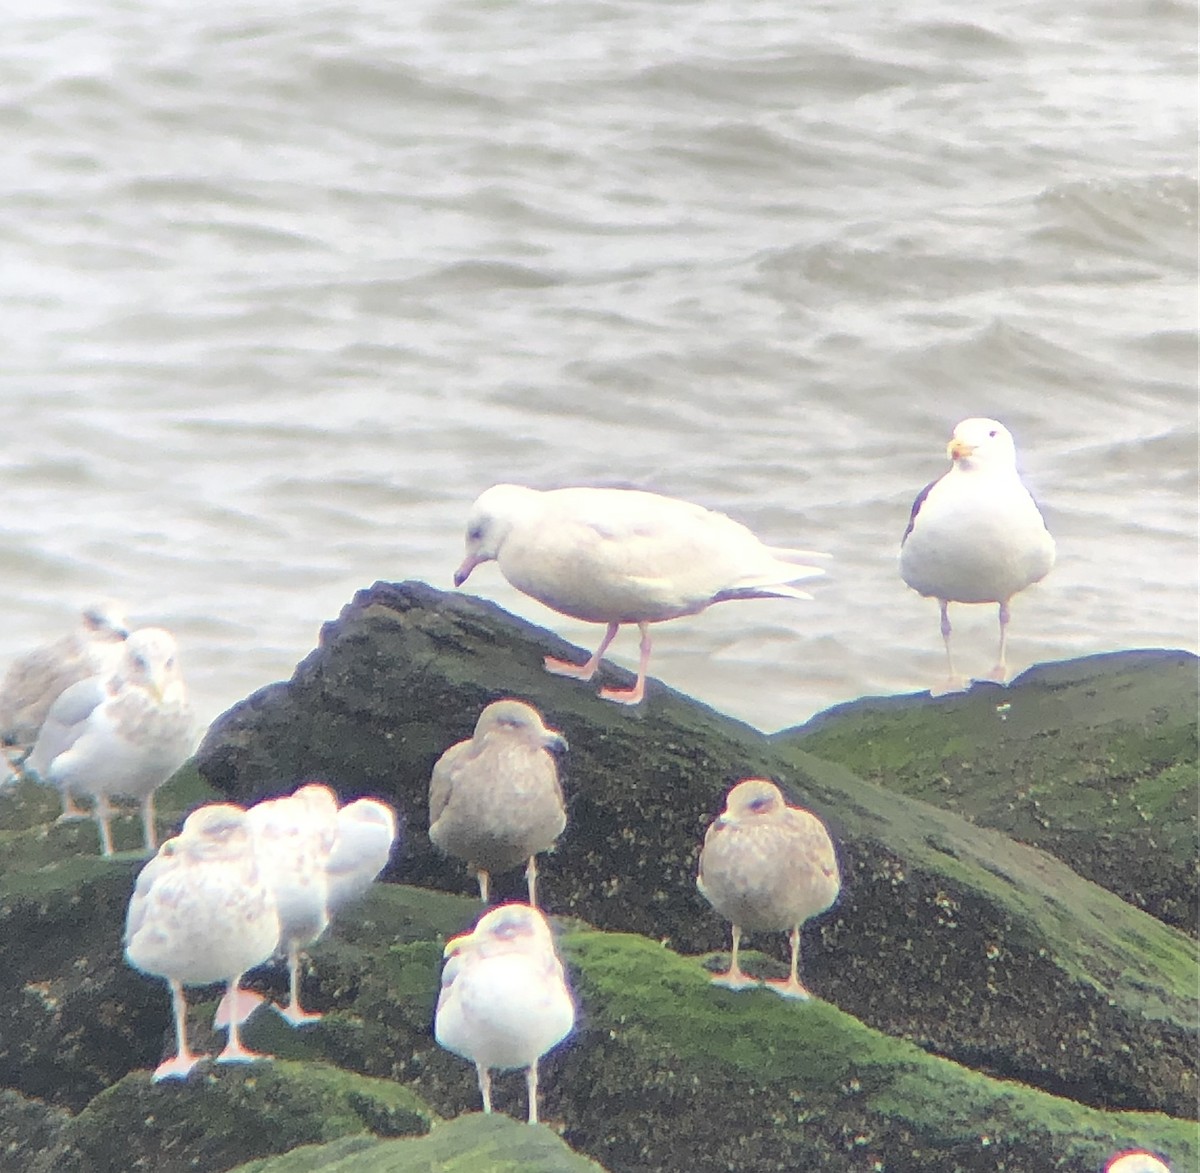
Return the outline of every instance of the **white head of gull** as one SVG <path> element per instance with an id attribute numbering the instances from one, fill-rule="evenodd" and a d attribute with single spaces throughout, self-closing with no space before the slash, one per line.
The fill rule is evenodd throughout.
<path id="1" fill-rule="evenodd" d="M 445 948 L 445 961 L 435 1019 L 435 1037 L 441 1046 L 475 1063 L 484 1112 L 491 1113 L 491 1070 L 527 1069 L 528 1123 L 537 1123 L 538 1061 L 567 1036 L 574 1025 L 574 1005 L 548 923 L 538 910 L 523 904 L 506 904 L 484 914 L 472 932 L 449 940 Z"/>
<path id="2" fill-rule="evenodd" d="M 943 476 L 925 487 L 915 500 L 900 551 L 900 576 L 918 594 L 938 599 L 948 672 L 947 692 L 963 688 L 965 682 L 954 671 L 948 603 L 998 604 L 1000 634 L 997 661 L 988 678 L 1001 682 L 1007 679 L 1006 640 L 1012 596 L 1045 577 L 1055 562 L 1055 546 L 1039 510 L 1017 472 L 1015 446 L 1010 432 L 996 420 L 980 418 L 961 421 L 955 428 L 946 452 L 953 465 Z"/>
<path id="3" fill-rule="evenodd" d="M 176 1054 L 159 1065 L 153 1079 L 185 1078 L 201 1057 L 187 1046 L 185 986 L 225 982 L 228 990 L 236 990 L 242 973 L 270 958 L 279 940 L 279 922 L 274 897 L 258 867 L 251 828 L 244 809 L 230 804 L 210 804 L 189 814 L 178 837 L 168 840 L 140 873 L 127 912 L 124 942 L 128 963 L 143 972 L 165 978 L 171 991 L 176 1033 Z M 229 1062 L 264 1058 L 242 1046 L 235 1021 L 218 1061 Z"/>
<path id="4" fill-rule="evenodd" d="M 1169 1166 L 1161 1159 L 1143 1150 L 1137 1150 L 1116 1155 L 1105 1167 L 1105 1173 L 1171 1173 Z"/>
<path id="5" fill-rule="evenodd" d="M 633 705 L 642 700 L 651 647 L 649 624 L 701 612 L 716 602 L 741 599 L 811 597 L 791 584 L 825 573 L 805 560 L 822 557 L 811 552 L 765 546 L 749 529 L 724 515 L 681 500 L 639 490 L 576 487 L 544 491 L 504 483 L 488 489 L 474 502 L 468 522 L 465 557 L 453 579 L 460 587 L 479 564 L 494 560 L 511 585 L 560 613 L 582 620 L 606 624 L 606 632 L 595 653 L 582 665 L 547 657 L 544 666 L 553 673 L 590 681 L 621 624 L 636 623 L 641 633 L 639 668 L 634 686 L 629 690 L 602 689 L 602 698 Z"/>

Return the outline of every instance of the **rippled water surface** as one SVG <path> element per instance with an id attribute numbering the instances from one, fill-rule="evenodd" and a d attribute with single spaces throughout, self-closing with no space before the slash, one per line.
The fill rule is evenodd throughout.
<path id="1" fill-rule="evenodd" d="M 793 723 L 840 699 L 927 687 L 943 670 L 935 604 L 909 593 L 896 574 L 896 552 L 914 492 L 944 469 L 948 430 L 964 415 L 996 415 L 1015 432 L 1025 473 L 1059 543 L 1058 568 L 1014 605 L 1013 665 L 1129 646 L 1197 646 L 1195 12 L 1183 3 L 1086 0 L 1067 6 L 773 2 L 436 3 L 51 2 L 8 12 L 0 54 L 0 402 L 0 564 L 4 609 L 0 661 L 66 628 L 82 601 L 118 595 L 137 619 L 175 628 L 205 721 L 259 685 L 286 676 L 354 590 L 376 579 L 420 578 L 449 589 L 470 501 L 492 482 L 638 484 L 724 509 L 772 542 L 828 550 L 834 559 L 812 602 L 732 603 L 658 629 L 652 673 L 766 729 Z M 492 566 L 474 574 L 469 587 L 588 646 L 600 635 L 515 594 Z M 983 672 L 994 656 L 994 608 L 958 609 L 962 666 Z M 623 635 L 616 658 L 633 663 L 637 638 Z"/>

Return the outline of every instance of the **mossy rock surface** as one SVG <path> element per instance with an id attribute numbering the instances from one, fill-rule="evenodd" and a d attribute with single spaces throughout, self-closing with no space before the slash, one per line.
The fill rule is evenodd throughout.
<path id="1" fill-rule="evenodd" d="M 802 726 L 776 734 L 774 741 L 843 764 L 863 778 L 959 814 L 1054 854 L 1077 872 L 1176 928 L 1195 934 L 1198 920 L 1197 720 L 1198 660 L 1182 651 L 1132 651 L 1090 657 L 1069 663 L 1038 666 L 1020 675 L 1007 689 L 980 683 L 964 694 L 934 698 L 927 695 L 861 699 L 824 712 Z"/>
<path id="2" fill-rule="evenodd" d="M 34 1162 L 28 1173 L 128 1173 L 135 1170 L 174 1173 L 203 1169 L 208 1173 L 220 1173 L 250 1158 L 354 1134 L 419 1135 L 428 1131 L 434 1115 L 409 1089 L 389 1081 L 373 1080 L 320 1063 L 275 1062 L 199 1067 L 184 1081 L 151 1082 L 149 1072 L 133 1072 L 102 1093 L 62 1128 L 55 1145 Z"/>
<path id="3" fill-rule="evenodd" d="M 597 700 L 594 687 L 545 675 L 542 654 L 571 654 L 563 643 L 480 602 L 414 585 L 364 591 L 287 684 L 263 690 L 218 722 L 197 760 L 164 788 L 159 804 L 164 832 L 218 792 L 247 800 L 325 776 L 343 793 L 387 796 L 409 817 L 408 837 L 386 883 L 341 916 L 305 963 L 303 1001 L 325 1019 L 298 1032 L 263 1010 L 245 1028 L 246 1040 L 279 1060 L 244 1067 L 202 1064 L 186 1083 L 151 1084 L 148 1073 L 173 1046 L 166 984 L 128 968 L 120 936 L 140 857 L 98 858 L 93 825 L 53 825 L 58 799 L 37 787 L 0 790 L 0 1138 L 22 1172 L 226 1169 L 260 1157 L 269 1169 L 431 1169 L 597 1168 L 569 1146 L 615 1173 L 884 1169 L 890 1173 L 1094 1173 L 1115 1150 L 1140 1146 L 1169 1155 L 1176 1171 L 1195 1167 L 1195 942 L 1078 875 L 1056 857 L 725 718 L 655 684 L 646 706 L 632 711 Z M 472 924 L 480 911 L 466 870 L 435 855 L 424 832 L 428 773 L 442 748 L 469 733 L 479 708 L 501 694 L 527 698 L 572 740 L 566 779 L 572 822 L 558 852 L 544 861 L 542 895 L 555 920 L 580 1009 L 576 1033 L 542 1062 L 541 1128 L 524 1126 L 525 1088 L 520 1072 L 495 1077 L 496 1118 L 483 1119 L 473 1067 L 436 1046 L 431 1029 L 445 938 Z M 774 777 L 827 820 L 839 842 L 846 889 L 836 909 L 805 931 L 805 978 L 823 999 L 796 1005 L 764 989 L 738 994 L 712 987 L 704 970 L 728 932 L 694 890 L 696 849 L 729 784 L 752 773 Z M 219 988 L 188 991 L 193 1045 L 211 1053 L 224 1041 L 209 1028 Z M 781 934 L 753 938 L 750 971 L 779 975 L 787 949 Z M 283 968 L 261 968 L 247 982 L 278 1000 L 285 990 Z M 460 1117 L 415 1140 L 384 1138 L 426 1127 L 433 1116 Z M 119 821 L 118 845 L 139 842 L 136 818 Z M 521 877 L 501 877 L 502 893 L 520 895 Z"/>
<path id="4" fill-rule="evenodd" d="M 238 1167 L 235 1173 L 435 1173 L 604 1173 L 599 1164 L 575 1152 L 544 1126 L 531 1127 L 500 1115 L 485 1116 L 474 1112 L 434 1128 L 430 1135 L 413 1140 L 368 1142 L 358 1138 L 324 1146 L 307 1147 L 282 1156 L 254 1162 Z"/>
<path id="5" fill-rule="evenodd" d="M 696 860 L 703 833 L 733 782 L 751 775 L 772 777 L 827 821 L 840 845 L 845 891 L 836 909 L 805 931 L 806 972 L 814 989 L 876 1028 L 991 1073 L 1017 1079 L 1098 1106 L 1190 1113 L 1196 1094 L 1195 955 L 1188 938 L 1079 876 L 1058 859 L 955 814 L 879 786 L 844 768 L 743 725 L 651 681 L 647 703 L 633 710 L 598 699 L 597 684 L 568 681 L 543 671 L 544 655 L 580 656 L 563 641 L 482 601 L 412 583 L 379 584 L 357 595 L 288 682 L 264 689 L 216 720 L 197 755 L 197 768 L 209 785 L 246 802 L 317 776 L 331 781 L 343 795 L 377 794 L 393 802 L 407 816 L 408 838 L 391 871 L 408 882 L 469 893 L 474 883 L 462 865 L 439 856 L 427 837 L 427 787 L 433 763 L 446 746 L 469 735 L 482 706 L 505 694 L 528 700 L 571 740 L 565 776 L 570 822 L 557 851 L 542 862 L 541 894 L 548 908 L 605 928 L 663 940 L 684 953 L 702 953 L 725 946 L 728 930 L 695 890 Z M 779 960 L 787 955 L 783 934 L 755 941 Z M 520 895 L 521 877 L 499 877 L 500 895 Z M 628 674 L 605 666 L 604 681 L 624 681 Z"/>
<path id="6" fill-rule="evenodd" d="M 56 1143 L 64 1127 L 70 1119 L 69 1113 L 6 1088 L 0 1088 L 0 1169 L 25 1170 L 30 1168 L 34 1159 L 49 1151 Z"/>

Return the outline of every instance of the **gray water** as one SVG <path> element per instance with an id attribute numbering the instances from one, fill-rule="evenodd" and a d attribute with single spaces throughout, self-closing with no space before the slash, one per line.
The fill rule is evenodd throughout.
<path id="1" fill-rule="evenodd" d="M 900 583 L 895 558 L 913 494 L 945 468 L 944 442 L 958 418 L 991 414 L 1015 432 L 1023 470 L 1059 543 L 1059 566 L 1015 603 L 1009 659 L 1017 670 L 1039 661 L 1132 646 L 1197 647 L 1195 14 L 1172 0 L 1011 1 L 976 11 L 934 0 L 792 4 L 769 0 L 283 3 L 49 0 L 5 7 L 0 56 L 0 582 L 0 661 L 71 626 L 77 606 L 97 596 L 120 596 L 138 621 L 174 628 L 203 719 L 289 671 L 355 590 L 377 579 L 421 578 L 449 590 L 470 501 L 492 482 L 638 484 L 727 511 L 773 543 L 828 550 L 834 559 L 812 602 L 737 602 L 658 628 L 651 674 L 769 730 L 844 699 L 927 687 L 943 673 L 935 606 Z M 469 588 L 591 647 L 601 634 L 518 596 L 491 566 L 476 571 Z M 958 608 L 961 667 L 982 673 L 994 659 L 995 611 Z M 614 658 L 633 664 L 637 638 L 623 634 Z"/>

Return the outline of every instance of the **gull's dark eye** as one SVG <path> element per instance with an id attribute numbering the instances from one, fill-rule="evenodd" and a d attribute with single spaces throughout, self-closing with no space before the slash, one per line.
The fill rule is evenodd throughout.
<path id="1" fill-rule="evenodd" d="M 760 813 L 770 808 L 771 804 L 771 800 L 766 797 L 761 797 L 752 801 L 749 805 L 749 809 L 756 813 Z"/>
<path id="2" fill-rule="evenodd" d="M 993 430 L 989 432 L 989 438 L 995 438 L 998 434 L 997 430 Z"/>
<path id="3" fill-rule="evenodd" d="M 476 543 L 482 540 L 484 531 L 482 525 L 473 525 L 468 529 L 467 538 L 468 542 Z"/>

